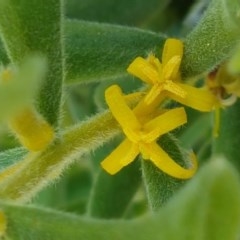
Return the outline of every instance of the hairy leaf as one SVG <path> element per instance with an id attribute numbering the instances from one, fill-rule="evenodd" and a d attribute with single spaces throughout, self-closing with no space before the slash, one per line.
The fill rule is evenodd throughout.
<path id="1" fill-rule="evenodd" d="M 135 160 L 135 162 L 125 168 L 115 175 L 114 176 L 110 175 L 101 169 L 97 176 L 95 184 L 92 190 L 90 201 L 88 207 L 88 215 L 93 217 L 102 218 L 117 218 L 122 217 L 134 195 L 138 189 L 141 182 L 141 176 L 139 167 L 139 162 Z"/>
<path id="2" fill-rule="evenodd" d="M 186 181 L 182 180 L 176 179 L 166 174 L 160 170 L 155 166 L 150 161 L 142 160 L 142 169 L 143 179 L 147 195 L 149 206 L 152 211 L 156 211 L 160 209 L 165 203 L 169 201 L 169 200 L 178 189 L 181 188 Z M 182 152 L 177 143 L 176 139 L 170 134 L 166 134 L 161 137 L 159 141 L 160 146 L 176 161 L 181 164 L 185 163 L 184 162 L 184 157 Z"/>
<path id="3" fill-rule="evenodd" d="M 165 39 L 162 35 L 147 31 L 142 30 L 135 28 L 106 24 L 93 23 L 84 21 L 71 20 L 66 22 L 65 28 L 66 36 L 66 52 L 67 74 L 67 83 L 81 82 L 98 81 L 106 79 L 120 77 L 123 75 L 127 74 L 126 70 L 129 64 L 133 61 L 135 57 L 140 56 L 146 57 L 151 51 L 158 53 L 160 53 L 159 49 L 161 49 Z"/>
<path id="4" fill-rule="evenodd" d="M 47 76 L 44 80 L 39 91 L 38 106 L 40 111 L 49 122 L 54 125 L 57 125 L 60 107 L 63 73 L 62 34 L 62 12 L 62 0 L 45 0 L 40 2 L 36 0 L 31 1 L 25 0 L 20 1 L 16 0 L 0 0 L 0 34 L 8 54 L 8 56 L 12 62 L 17 63 L 21 62 L 27 55 L 34 53 L 41 54 L 47 58 L 48 68 L 48 72 Z"/>
<path id="5" fill-rule="evenodd" d="M 190 77 L 205 73 L 208 71 L 212 70 L 220 63 L 230 56 L 240 38 L 240 19 L 239 14 L 240 8 L 240 4 L 239 0 L 212 0 L 209 6 L 201 20 L 191 33 L 186 37 L 185 42 L 185 49 L 182 66 L 183 76 L 186 77 Z"/>
<path id="6" fill-rule="evenodd" d="M 178 193 L 166 206 L 153 216 L 147 216 L 133 220 L 97 220 L 40 208 L 1 202 L 0 206 L 7 219 L 7 230 L 6 235 L 12 239 L 37 240 L 47 239 L 50 240 L 80 239 L 91 240 L 130 240 L 135 238 L 141 240 L 154 240 L 158 239 L 179 240 L 184 240 L 188 239 L 195 240 L 235 240 L 239 236 L 240 212 L 240 189 L 239 176 L 230 164 L 220 158 L 211 162 L 202 169 L 197 176 Z"/>
<path id="7" fill-rule="evenodd" d="M 19 147 L 20 148 L 15 148 L 7 150 L 0 152 L 0 172 L 5 169 L 5 168 L 10 166 L 18 162 L 27 154 L 27 150 Z"/>

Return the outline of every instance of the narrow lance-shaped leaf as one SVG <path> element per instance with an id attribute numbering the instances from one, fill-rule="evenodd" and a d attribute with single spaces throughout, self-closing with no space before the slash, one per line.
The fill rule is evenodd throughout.
<path id="1" fill-rule="evenodd" d="M 9 59 L 7 55 L 6 51 L 0 38 L 0 63 L 6 65 L 9 63 Z"/>
<path id="2" fill-rule="evenodd" d="M 211 70 L 218 64 L 222 61 L 229 57 L 234 49 L 236 44 L 239 40 L 240 36 L 240 19 L 239 14 L 240 8 L 240 4 L 239 0 L 212 0 L 208 8 L 204 14 L 201 20 L 191 33 L 186 37 L 185 42 L 185 50 L 182 65 L 182 71 L 184 77 L 191 77 L 197 75 L 202 74 Z"/>
<path id="3" fill-rule="evenodd" d="M 44 80 L 39 91 L 38 106 L 40 111 L 49 122 L 50 124 L 57 125 L 60 107 L 61 93 L 62 88 L 63 72 L 62 23 L 62 0 L 45 0 L 40 2 L 35 0 L 31 1 L 25 0 L 21 1 L 15 0 L 0 0 L 0 33 L 9 57 L 12 62 L 17 63 L 21 62 L 23 58 L 32 53 L 37 53 L 42 55 L 47 58 L 48 66 L 48 72 L 47 76 Z"/>
<path id="4" fill-rule="evenodd" d="M 201 239 L 208 240 L 233 240 L 237 239 L 239 235 L 240 213 L 240 208 L 239 204 L 240 198 L 240 186 L 239 175 L 232 165 L 227 160 L 220 158 L 215 158 L 203 167 L 198 173 L 175 198 L 173 198 L 162 212 L 169 215 L 162 218 L 163 219 L 165 226 L 162 239 L 175 240 L 177 235 L 177 240 L 187 240 L 185 239 L 197 240 Z"/>
<path id="5" fill-rule="evenodd" d="M 148 31 L 135 28 L 106 24 L 102 24 L 84 21 L 68 20 L 65 23 L 66 67 L 66 83 L 77 83 L 93 81 L 102 81 L 111 78 L 118 78 L 127 74 L 126 69 L 135 57 L 139 56 L 146 57 L 148 53 L 153 52 L 160 55 L 160 51 L 165 40 L 163 35 Z M 4 52 L 1 48 L 0 50 Z"/>
<path id="6" fill-rule="evenodd" d="M 125 168 L 117 174 L 113 176 L 107 173 L 101 169 L 98 175 L 90 197 L 88 208 L 88 215 L 93 217 L 102 218 L 119 218 L 123 216 L 128 206 L 139 187 L 141 182 L 140 165 L 138 161 L 135 162 Z"/>
<path id="7" fill-rule="evenodd" d="M 127 73 L 126 70 L 128 66 L 134 58 L 140 55 L 144 57 L 150 52 L 153 51 L 159 54 L 159 50 L 166 38 L 161 35 L 155 33 L 134 28 L 105 24 L 94 23 L 83 21 L 71 20 L 73 21 L 67 21 L 65 26 L 66 38 L 66 52 L 67 74 L 67 82 L 70 83 L 79 82 L 100 81 L 106 79 L 119 77 Z"/>
<path id="8" fill-rule="evenodd" d="M 226 161 L 221 159 L 213 161 L 206 165 L 202 169 L 190 183 L 183 189 L 162 209 L 152 216 L 147 216 L 133 220 L 96 220 L 69 214 L 31 206 L 27 206 L 1 202 L 0 207 L 7 220 L 7 232 L 4 234 L 14 240 L 21 239 L 27 240 L 34 239 L 38 240 L 47 239 L 56 239 L 60 240 L 71 239 L 106 240 L 110 239 L 119 240 L 130 240 L 135 238 L 141 240 L 154 240 L 158 239 L 179 240 L 187 240 L 185 239 L 197 240 L 201 239 L 208 240 L 233 240 L 237 239 L 239 235 L 240 213 L 240 189 L 239 176 L 232 166 Z"/>
<path id="9" fill-rule="evenodd" d="M 0 172 L 4 170 L 5 168 L 10 166 L 18 162 L 27 154 L 27 150 L 19 147 L 20 148 L 15 148 L 7 150 L 0 152 Z"/>
<path id="10" fill-rule="evenodd" d="M 171 0 L 151 0 L 147 1 L 143 0 L 124 0 L 115 2 L 111 0 L 103 0 L 99 1 L 93 0 L 89 0 L 86 2 L 80 2 L 77 0 L 68 0 L 66 3 L 66 14 L 69 18 L 100 22 L 115 23 L 123 25 L 136 26 L 140 26 L 142 25 L 147 26 L 159 16 L 165 14 L 165 11 L 164 11 L 169 4 Z"/>
<path id="11" fill-rule="evenodd" d="M 0 183 L 4 181 L 6 179 L 14 174 L 20 167 L 23 162 L 22 161 L 27 154 L 29 152 L 25 149 L 20 147 L 19 148 L 15 148 L 7 150 L 4 151 L 0 153 Z"/>

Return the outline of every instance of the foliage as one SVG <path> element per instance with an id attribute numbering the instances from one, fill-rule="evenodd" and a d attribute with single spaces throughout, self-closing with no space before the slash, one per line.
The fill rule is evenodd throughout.
<path id="1" fill-rule="evenodd" d="M 94 0 L 72 1 L 54 0 L 33 1 L 0 0 L 0 213 L 0 239 L 44 239 L 129 240 L 135 238 L 142 240 L 150 239 L 235 240 L 240 237 L 240 170 L 238 146 L 240 142 L 239 128 L 240 102 L 235 93 L 240 91 L 239 43 L 240 35 L 240 0 L 172 1 L 142 0 L 126 1 Z M 109 156 L 117 157 L 113 161 L 120 172 L 112 176 L 101 167 L 101 162 Z M 198 171 L 190 180 L 173 171 L 190 171 L 196 155 L 188 153 L 193 150 L 198 158 Z M 174 37 L 182 40 L 184 48 L 167 48 L 166 39 Z M 108 87 L 117 84 L 115 95 L 107 95 L 104 101 L 104 92 Z M 166 121 L 169 112 L 174 113 L 181 109 L 182 119 L 172 118 Z M 222 65 L 225 69 L 223 82 L 217 82 Z M 156 153 L 162 154 L 163 163 L 157 164 Z M 150 94 L 152 102 L 148 105 L 144 102 Z M 140 62 L 134 65 L 134 70 L 129 70 L 135 60 Z M 156 70 L 158 75 L 156 82 L 152 81 Z M 228 83 L 235 91 L 228 93 Z M 132 145 L 120 147 L 127 140 Z M 185 106 L 208 112 L 198 112 Z M 213 128 L 219 134 L 213 137 Z M 186 122 L 187 115 L 187 125 L 174 129 Z M 163 77 L 166 85 L 160 85 Z M 176 108 L 183 103 L 184 107 Z"/>

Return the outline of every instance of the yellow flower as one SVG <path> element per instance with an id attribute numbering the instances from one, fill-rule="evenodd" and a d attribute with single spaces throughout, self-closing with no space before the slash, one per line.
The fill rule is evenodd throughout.
<path id="1" fill-rule="evenodd" d="M 231 101 L 232 96 L 240 97 L 240 78 L 239 76 L 235 76 L 229 73 L 227 68 L 227 64 L 226 63 L 222 65 L 218 68 L 218 69 L 208 75 L 207 82 L 207 84 L 208 88 L 215 93 L 222 104 L 224 106 L 232 105 L 234 102 Z M 228 100 L 226 103 L 226 99 Z"/>
<path id="2" fill-rule="evenodd" d="M 206 85 L 209 90 L 216 96 L 217 102 L 215 105 L 215 120 L 213 132 L 214 137 L 218 137 L 219 133 L 221 108 L 229 107 L 235 103 L 237 99 L 237 97 L 240 97 L 240 78 L 236 76 L 231 75 L 227 70 L 227 66 L 228 65 L 224 64 L 217 69 L 209 73 L 206 79 Z"/>
<path id="3" fill-rule="evenodd" d="M 38 151 L 43 150 L 53 141 L 55 133 L 53 128 L 48 123 L 34 108 L 31 103 L 26 102 L 25 104 L 16 108 L 15 111 L 8 116 L 8 121 L 10 128 L 24 147 L 31 151 Z M 5 69 L 4 68 L 0 70 L 0 84 L 5 85 L 14 85 L 17 80 L 22 81 L 21 75 L 21 71 L 14 71 L 15 69 L 9 67 Z"/>
<path id="4" fill-rule="evenodd" d="M 9 122 L 9 125 L 11 129 L 16 135 L 16 136 L 24 147 L 31 151 L 38 151 L 43 150 L 53 141 L 54 137 L 54 131 L 52 127 L 45 121 L 42 116 L 37 113 L 34 109 L 30 107 L 25 107 L 27 108 L 23 109 L 17 114 L 12 117 Z"/>
<path id="5" fill-rule="evenodd" d="M 166 40 L 163 51 L 162 56 L 162 63 L 155 56 L 151 54 L 147 60 L 141 57 L 137 57 L 130 65 L 127 70 L 131 74 L 139 78 L 152 86 L 150 90 L 146 95 L 145 100 L 146 104 L 152 104 L 152 102 L 159 101 L 164 97 L 169 97 L 172 99 L 185 105 L 201 111 L 211 111 L 214 106 L 216 101 L 215 96 L 208 91 L 203 89 L 199 89 L 186 84 L 182 84 L 180 81 L 180 74 L 179 70 L 183 53 L 183 43 L 179 40 L 170 38 Z M 160 100 L 158 97 L 161 93 L 162 97 Z"/>
<path id="6" fill-rule="evenodd" d="M 139 115 L 145 115 L 145 110 L 143 107 L 143 113 L 138 109 L 137 116 L 133 110 L 131 110 L 126 103 L 120 88 L 116 84 L 107 89 L 105 95 L 107 103 L 113 115 L 120 125 L 127 138 L 107 157 L 101 162 L 101 166 L 110 174 L 114 174 L 121 170 L 125 166 L 130 164 L 141 152 L 143 159 L 148 159 L 154 163 L 159 169 L 173 177 L 183 179 L 191 178 L 197 169 L 197 163 L 194 155 L 192 158 L 192 166 L 188 169 L 183 168 L 173 161 L 170 157 L 156 142 L 159 137 L 183 124 L 187 121 L 185 110 L 182 107 L 167 111 L 154 118 L 149 120 L 139 121 Z"/>

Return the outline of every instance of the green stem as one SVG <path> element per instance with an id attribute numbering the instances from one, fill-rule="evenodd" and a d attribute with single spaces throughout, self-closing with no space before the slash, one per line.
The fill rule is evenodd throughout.
<path id="1" fill-rule="evenodd" d="M 39 153 L 29 153 L 23 161 L 19 162 L 19 168 L 16 172 L 14 167 L 14 173 L 0 184 L 0 197 L 4 198 L 17 199 L 21 201 L 28 201 L 35 194 L 45 186 L 58 178 L 65 168 L 75 160 L 84 154 L 96 149 L 98 147 L 112 138 L 119 132 L 119 126 L 109 111 L 105 111 L 105 112 L 98 114 L 84 122 L 83 122 L 62 133 L 62 138 L 58 139 L 44 151 Z M 130 106 L 134 105 L 142 98 L 142 94 L 126 99 Z"/>
<path id="2" fill-rule="evenodd" d="M 63 134 L 62 139 L 50 146 L 48 149 L 41 153 L 31 153 L 22 161 L 24 161 L 14 175 L 5 180 L 0 186 L 0 197 L 5 198 L 16 199 L 20 201 L 27 201 L 36 193 L 49 183 L 59 177 L 63 170 L 78 157 L 85 153 L 95 149 L 118 133 L 119 129 L 117 122 L 115 121 L 110 113 L 107 111 L 96 116 L 89 120 L 70 129 Z"/>

